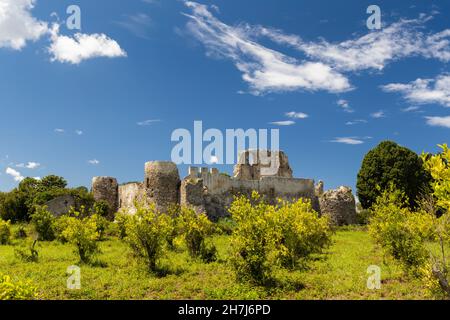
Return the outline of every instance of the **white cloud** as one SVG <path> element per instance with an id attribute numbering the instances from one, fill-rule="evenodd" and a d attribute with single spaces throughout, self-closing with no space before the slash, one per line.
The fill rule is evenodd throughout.
<path id="1" fill-rule="evenodd" d="M 357 119 L 350 121 L 346 122 L 346 125 L 351 125 L 364 124 L 368 122 L 367 120 L 363 119 Z"/>
<path id="2" fill-rule="evenodd" d="M 332 140 L 329 142 L 338 143 L 352 145 L 357 145 L 362 144 L 365 142 L 361 139 L 356 137 L 337 137 Z"/>
<path id="3" fill-rule="evenodd" d="M 305 113 L 301 112 L 297 112 L 291 111 L 293 112 L 287 112 L 285 115 L 290 118 L 299 119 L 304 119 L 310 117 Z"/>
<path id="4" fill-rule="evenodd" d="M 57 128 L 53 130 L 57 133 L 64 133 L 65 131 L 65 130 L 61 128 Z"/>
<path id="5" fill-rule="evenodd" d="M 5 171 L 6 174 L 9 175 L 14 178 L 15 181 L 18 182 L 22 181 L 24 178 L 21 174 L 21 173 L 12 168 L 8 167 L 7 167 Z"/>
<path id="6" fill-rule="evenodd" d="M 290 126 L 295 124 L 295 122 L 291 120 L 287 120 L 285 121 L 280 121 L 270 122 L 270 124 L 280 126 Z"/>
<path id="7" fill-rule="evenodd" d="M 161 122 L 161 120 L 159 119 L 148 119 L 150 120 L 146 120 L 139 122 L 137 122 L 137 125 L 142 126 L 148 126 L 154 123 Z"/>
<path id="8" fill-rule="evenodd" d="M 424 32 L 424 25 L 434 17 L 422 14 L 416 19 L 402 19 L 379 30 L 369 32 L 341 42 L 332 43 L 324 39 L 305 41 L 299 36 L 285 33 L 276 29 L 242 23 L 236 26 L 227 25 L 216 18 L 206 6 L 190 1 L 184 3 L 192 10 L 192 14 L 186 14 L 190 19 L 188 29 L 207 49 L 207 55 L 230 59 L 241 73 L 243 78 L 250 86 L 254 94 L 258 93 L 300 90 L 339 92 L 350 91 L 352 87 L 345 73 L 366 70 L 382 70 L 390 63 L 409 57 L 433 58 L 445 62 L 450 62 L 450 28 L 437 33 Z M 290 47 L 299 52 L 300 61 L 279 51 L 280 46 L 276 50 L 269 47 L 270 43 L 262 45 L 260 38 L 266 38 L 279 45 Z M 352 109 L 347 108 L 348 113 Z"/>
<path id="9" fill-rule="evenodd" d="M 420 109 L 420 107 L 416 106 L 412 106 L 405 108 L 401 109 L 402 112 L 412 112 L 419 111 Z"/>
<path id="10" fill-rule="evenodd" d="M 192 11 L 192 15 L 186 14 L 190 19 L 188 23 L 188 28 L 193 35 L 204 44 L 208 51 L 207 55 L 231 59 L 242 74 L 243 80 L 249 84 L 255 94 L 269 92 L 276 92 L 300 90 L 308 90 L 312 91 L 323 90 L 331 92 L 343 92 L 352 89 L 348 79 L 328 65 L 320 62 L 301 62 L 278 51 L 266 47 L 254 41 L 239 27 L 230 26 L 215 18 L 207 8 L 207 6 L 189 1 L 184 2 Z"/>
<path id="11" fill-rule="evenodd" d="M 83 131 L 81 130 L 75 130 L 75 133 L 78 135 L 83 135 Z"/>
<path id="12" fill-rule="evenodd" d="M 35 3 L 35 0 L 0 0 L 0 47 L 10 48 L 15 50 L 19 50 L 26 46 L 27 41 L 36 41 L 48 32 L 48 26 L 46 22 L 40 21 L 33 17 L 31 13 Z"/>
<path id="13" fill-rule="evenodd" d="M 39 167 L 40 165 L 40 163 L 34 162 L 28 162 L 26 166 L 25 167 L 29 169 L 35 169 Z"/>
<path id="14" fill-rule="evenodd" d="M 295 35 L 286 35 L 282 31 L 261 26 L 253 27 L 246 25 L 247 32 L 255 36 L 264 36 L 277 43 L 290 46 L 305 54 L 311 59 L 323 62 L 341 71 L 356 71 L 369 69 L 382 70 L 390 63 L 406 57 L 417 56 L 428 58 L 434 58 L 446 62 L 450 61 L 450 28 L 435 34 L 426 34 L 422 31 L 423 25 L 433 17 L 422 14 L 418 19 L 402 19 L 377 31 L 371 31 L 367 34 L 346 41 L 335 43 L 328 42 L 324 39 L 314 42 L 308 42 Z"/>
<path id="15" fill-rule="evenodd" d="M 440 75 L 434 79 L 418 79 L 412 82 L 406 84 L 398 83 L 393 83 L 382 86 L 382 89 L 387 92 L 398 92 L 402 94 L 407 101 L 418 104 L 433 104 L 433 103 L 442 105 L 446 107 L 450 107 L 450 75 Z"/>
<path id="16" fill-rule="evenodd" d="M 381 110 L 370 114 L 371 117 L 377 119 L 383 118 L 387 116 L 385 115 L 384 111 Z"/>
<path id="17" fill-rule="evenodd" d="M 116 41 L 103 34 L 90 34 L 76 33 L 73 37 L 61 35 L 59 33 L 59 25 L 54 25 L 51 31 L 51 38 L 52 42 L 48 50 L 52 56 L 51 60 L 65 63 L 78 64 L 83 61 L 91 58 L 104 57 L 112 58 L 117 57 L 125 57 L 126 53 Z"/>
<path id="18" fill-rule="evenodd" d="M 344 111 L 349 113 L 353 113 L 354 111 L 350 106 L 348 101 L 343 99 L 341 99 L 337 101 L 337 105 L 339 105 Z"/>
<path id="19" fill-rule="evenodd" d="M 93 160 L 89 160 L 88 163 L 92 165 L 96 165 L 100 164 L 100 161 L 96 159 L 91 159 Z"/>
<path id="20" fill-rule="evenodd" d="M 450 128 L 450 116 L 443 117 L 433 116 L 424 117 L 426 118 L 426 123 L 431 126 L 436 126 L 441 127 Z"/>

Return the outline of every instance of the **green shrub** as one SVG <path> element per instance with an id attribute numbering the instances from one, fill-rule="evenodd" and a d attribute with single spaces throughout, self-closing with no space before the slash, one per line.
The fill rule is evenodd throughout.
<path id="1" fill-rule="evenodd" d="M 63 232 L 67 227 L 70 216 L 66 215 L 63 215 L 55 219 L 54 226 L 55 238 L 62 243 L 67 243 L 68 241 L 63 234 Z"/>
<path id="2" fill-rule="evenodd" d="M 93 211 L 97 214 L 102 217 L 106 217 L 109 215 L 110 209 L 109 205 L 106 201 L 102 200 L 94 202 Z"/>
<path id="3" fill-rule="evenodd" d="M 96 213 L 91 216 L 90 219 L 94 220 L 97 227 L 97 231 L 99 236 L 99 240 L 104 240 L 105 236 L 106 233 L 109 227 L 110 222 L 104 217 Z"/>
<path id="4" fill-rule="evenodd" d="M 38 240 L 45 241 L 53 241 L 55 238 L 55 230 L 54 228 L 55 218 L 52 213 L 49 212 L 45 206 L 37 206 L 34 213 L 31 216 L 31 222 L 34 228 L 38 235 Z"/>
<path id="5" fill-rule="evenodd" d="M 330 222 L 327 216 L 319 217 L 317 212 L 313 211 L 310 201 L 299 199 L 296 203 L 282 202 L 275 215 L 274 231 L 278 233 L 276 236 L 279 240 L 277 249 L 281 263 L 284 267 L 295 268 L 299 261 L 303 262 L 308 259 L 311 255 L 321 253 L 323 250 L 331 245 L 331 228 Z"/>
<path id="6" fill-rule="evenodd" d="M 0 220 L 0 245 L 5 245 L 10 243 L 11 233 L 11 228 L 10 221 L 5 221 L 1 219 Z"/>
<path id="7" fill-rule="evenodd" d="M 32 285 L 32 284 L 28 282 L 16 281 L 12 281 L 11 277 L 4 275 L 0 274 L 0 300 L 35 300 L 38 296 L 37 292 L 37 288 Z"/>
<path id="8" fill-rule="evenodd" d="M 204 213 L 196 213 L 192 208 L 182 207 L 178 218 L 179 222 L 180 233 L 185 241 L 190 256 L 196 258 L 201 258 L 205 261 L 209 261 L 214 260 L 215 249 L 211 244 L 207 245 L 206 240 L 207 236 L 212 234 L 214 228 L 213 224 Z"/>
<path id="9" fill-rule="evenodd" d="M 432 216 L 424 212 L 411 212 L 408 205 L 408 201 L 406 195 L 401 191 L 396 189 L 392 186 L 388 189 L 383 191 L 372 209 L 372 215 L 370 219 L 369 232 L 377 243 L 385 250 L 385 252 L 401 263 L 406 272 L 416 273 L 426 262 L 428 255 L 424 247 L 424 242 L 432 236 L 432 232 L 433 220 Z"/>
<path id="10" fill-rule="evenodd" d="M 61 234 L 62 238 L 76 247 L 75 252 L 82 263 L 90 263 L 97 253 L 99 253 L 98 243 L 99 237 L 98 227 L 95 218 L 88 217 L 80 218 L 78 216 L 76 212 L 75 215 L 65 218 L 66 226 Z"/>
<path id="11" fill-rule="evenodd" d="M 118 231 L 118 236 L 120 239 L 124 239 L 126 236 L 126 226 L 128 219 L 130 216 L 123 212 L 120 212 L 116 214 L 114 224 L 117 225 Z"/>
<path id="12" fill-rule="evenodd" d="M 172 231 L 173 226 L 170 218 L 168 215 L 158 213 L 153 204 L 149 207 L 138 206 L 135 215 L 129 217 L 126 221 L 126 241 L 130 246 L 136 258 L 144 262 L 151 271 L 157 271 L 157 263 L 163 253 L 168 234 Z"/>
<path id="13" fill-rule="evenodd" d="M 302 200 L 292 203 L 280 201 L 276 206 L 265 203 L 257 192 L 253 192 L 251 199 L 242 196 L 235 199 L 230 208 L 230 212 L 237 225 L 232 235 L 232 248 L 233 252 L 231 260 L 232 265 L 239 279 L 264 284 L 270 282 L 273 278 L 275 267 L 294 268 L 299 260 L 306 261 L 312 254 L 319 253 L 331 243 L 331 231 L 328 219 L 324 217 L 319 218 L 317 213 L 313 210 L 310 203 Z"/>
<path id="14" fill-rule="evenodd" d="M 19 224 L 17 227 L 16 231 L 14 233 L 14 237 L 17 239 L 23 239 L 27 238 L 28 234 L 27 233 L 27 229 L 26 225 L 22 224 Z"/>

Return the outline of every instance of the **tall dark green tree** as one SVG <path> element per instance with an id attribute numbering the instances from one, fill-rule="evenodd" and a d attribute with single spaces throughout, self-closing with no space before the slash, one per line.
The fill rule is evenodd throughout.
<path id="1" fill-rule="evenodd" d="M 391 141 L 384 141 L 367 153 L 363 160 L 362 165 L 357 177 L 357 194 L 363 208 L 370 208 L 382 191 L 388 188 L 390 184 L 403 191 L 408 196 L 411 207 L 415 207 L 421 194 L 426 194 L 430 192 L 430 184 L 431 178 L 428 172 L 424 169 L 422 160 L 416 153 Z"/>

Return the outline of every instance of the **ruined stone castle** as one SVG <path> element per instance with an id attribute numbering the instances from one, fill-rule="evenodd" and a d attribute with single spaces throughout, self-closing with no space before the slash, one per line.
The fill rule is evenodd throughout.
<path id="1" fill-rule="evenodd" d="M 229 216 L 227 209 L 236 195 L 249 195 L 254 191 L 258 192 L 270 203 L 276 203 L 278 198 L 290 201 L 294 201 L 300 198 L 310 199 L 315 211 L 321 212 L 321 208 L 341 211 L 336 215 L 345 217 L 345 224 L 351 223 L 355 214 L 354 199 L 350 189 L 344 191 L 352 197 L 347 196 L 345 206 L 339 200 L 337 206 L 322 199 L 335 199 L 335 197 L 324 197 L 323 186 L 321 182 L 316 186 L 313 179 L 294 178 L 289 163 L 287 155 L 281 151 L 277 152 L 277 165 L 275 170 L 263 170 L 268 168 L 258 157 L 254 162 L 252 158 L 254 153 L 250 151 L 244 151 L 240 156 L 238 163 L 234 168 L 233 177 L 219 172 L 216 168 L 190 167 L 188 176 L 180 180 L 178 168 L 173 162 L 161 161 L 153 161 L 145 163 L 145 174 L 143 182 L 133 182 L 119 185 L 116 179 L 111 177 L 94 177 L 92 183 L 92 190 L 94 197 L 97 201 L 102 200 L 108 203 L 112 213 L 123 211 L 130 214 L 135 213 L 135 203 L 145 204 L 152 202 L 160 212 L 164 212 L 172 205 L 176 204 L 193 207 L 196 211 L 206 213 L 211 220 L 215 221 L 222 217 Z M 335 212 L 328 212 L 334 216 Z"/>

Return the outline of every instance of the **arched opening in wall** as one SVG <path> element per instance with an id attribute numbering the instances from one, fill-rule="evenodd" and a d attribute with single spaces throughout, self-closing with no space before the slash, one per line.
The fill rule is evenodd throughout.
<path id="1" fill-rule="evenodd" d="M 150 184 L 149 178 L 146 178 L 146 187 L 149 188 Z"/>

